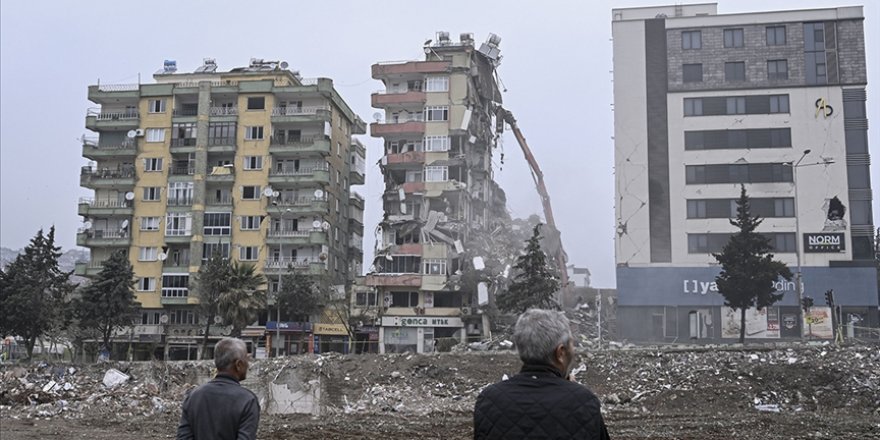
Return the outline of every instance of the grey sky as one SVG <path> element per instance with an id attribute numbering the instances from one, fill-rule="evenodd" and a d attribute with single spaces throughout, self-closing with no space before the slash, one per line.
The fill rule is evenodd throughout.
<path id="1" fill-rule="evenodd" d="M 130 83 L 150 81 L 165 59 L 177 60 L 180 71 L 193 71 L 206 56 L 216 58 L 221 70 L 244 65 L 253 57 L 285 60 L 305 77 L 330 77 L 347 102 L 364 120 L 371 122 L 370 94 L 383 86 L 370 78 L 370 65 L 378 61 L 422 59 L 421 44 L 440 29 L 452 33 L 471 32 L 482 42 L 490 31 L 500 36 L 503 59 L 499 72 L 507 91 L 504 105 L 514 112 L 543 170 L 570 262 L 591 269 L 595 286 L 614 286 L 613 115 L 611 111 L 611 8 L 675 3 L 662 1 L 568 2 L 542 1 L 461 1 L 396 3 L 377 1 L 264 2 L 184 1 L 129 2 L 97 1 L 66 3 L 35 0 L 0 2 L 0 245 L 21 248 L 38 228 L 56 224 L 58 241 L 65 249 L 75 246 L 75 233 L 80 224 L 76 202 L 91 192 L 79 187 L 79 167 L 86 164 L 77 138 L 89 131 L 84 128 L 88 85 L 97 83 Z M 511 213 L 521 217 L 543 212 L 526 164 L 512 134 L 504 139 L 504 166 L 500 168 L 500 150 L 495 155 L 497 180 L 507 192 Z M 865 5 L 869 83 L 869 141 L 875 151 L 880 141 L 880 51 L 880 7 L 871 1 Z M 367 185 L 356 190 L 366 197 L 365 250 L 373 249 L 373 232 L 381 216 L 382 179 L 376 162 L 382 154 L 379 140 L 361 136 L 368 149 Z M 772 1 L 737 0 L 719 2 L 719 13 L 840 6 L 854 4 L 820 0 Z M 873 183 L 880 181 L 876 164 L 872 168 Z M 875 197 L 875 225 L 880 210 Z"/>

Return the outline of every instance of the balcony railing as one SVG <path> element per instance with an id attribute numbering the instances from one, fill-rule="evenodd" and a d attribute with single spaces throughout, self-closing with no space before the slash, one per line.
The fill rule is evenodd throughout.
<path id="1" fill-rule="evenodd" d="M 100 229 L 96 230 L 90 229 L 81 229 L 80 232 L 85 234 L 87 238 L 100 239 L 113 239 L 128 238 L 129 235 L 127 230 Z"/>
<path id="2" fill-rule="evenodd" d="M 135 147 L 135 142 L 131 140 L 126 140 L 119 144 L 103 145 L 100 144 L 98 139 L 93 137 L 87 137 L 83 136 L 82 139 L 83 146 L 93 149 L 105 151 L 109 151 L 126 149 L 130 149 Z"/>
<path id="3" fill-rule="evenodd" d="M 131 208 L 131 202 L 126 200 L 115 200 L 111 199 L 103 200 L 96 200 L 92 198 L 83 197 L 78 200 L 78 204 L 87 204 L 93 208 Z"/>
<path id="4" fill-rule="evenodd" d="M 219 197 L 215 196 L 211 197 L 210 196 L 206 198 L 206 203 L 212 205 L 231 205 L 233 200 L 231 195 L 223 195 Z"/>
<path id="5" fill-rule="evenodd" d="M 210 116 L 234 116 L 238 115 L 238 107 L 210 107 Z"/>
<path id="6" fill-rule="evenodd" d="M 264 267 L 267 269 L 284 269 L 289 267 L 300 268 L 305 268 L 309 266 L 310 262 L 318 262 L 315 259 L 287 257 L 273 257 L 266 260 Z"/>
<path id="7" fill-rule="evenodd" d="M 307 196 L 301 197 L 282 197 L 277 200 L 278 205 L 282 207 L 288 206 L 308 206 L 316 202 L 327 202 L 327 195 L 320 197 Z"/>
<path id="8" fill-rule="evenodd" d="M 196 138 L 175 138 L 171 140 L 171 147 L 196 146 Z"/>
<path id="9" fill-rule="evenodd" d="M 286 116 L 309 115 L 313 115 L 321 111 L 330 111 L 330 107 L 326 105 L 320 106 L 298 107 L 274 107 L 272 110 L 272 116 Z"/>
<path id="10" fill-rule="evenodd" d="M 198 110 L 196 109 L 188 108 L 184 109 L 183 108 L 179 109 L 174 109 L 173 112 L 173 116 L 197 116 L 198 114 Z"/>
<path id="11" fill-rule="evenodd" d="M 167 206 L 188 206 L 192 205 L 193 199 L 190 195 L 189 197 L 169 197 L 167 201 Z"/>
<path id="12" fill-rule="evenodd" d="M 165 298 L 184 298 L 188 297 L 188 288 L 182 287 L 163 287 L 162 290 L 161 296 Z"/>
<path id="13" fill-rule="evenodd" d="M 268 237 L 308 237 L 313 230 L 299 230 L 281 229 L 277 230 L 271 229 L 268 232 Z M 319 228 L 313 231 L 321 231 Z"/>
<path id="14" fill-rule="evenodd" d="M 189 262 L 190 262 L 189 258 L 179 258 L 176 260 L 169 258 L 163 261 L 163 267 L 185 267 L 189 266 Z"/>
<path id="15" fill-rule="evenodd" d="M 294 137 L 276 136 L 272 136 L 270 143 L 272 145 L 281 145 L 302 146 L 306 146 L 310 145 L 315 142 L 316 138 L 312 137 Z"/>
<path id="16" fill-rule="evenodd" d="M 183 166 L 172 166 L 170 170 L 170 175 L 193 175 L 195 171 L 194 165 L 185 165 Z"/>
<path id="17" fill-rule="evenodd" d="M 135 173 L 135 170 L 133 166 L 120 167 L 115 169 L 105 168 L 99 168 L 97 169 L 87 166 L 81 168 L 81 175 L 97 178 L 127 178 L 134 177 Z"/>
<path id="18" fill-rule="evenodd" d="M 274 168 L 270 171 L 270 175 L 277 176 L 311 175 L 318 171 L 328 171 L 330 166 L 326 163 L 322 164 L 318 164 L 310 166 L 301 166 L 297 168 L 293 166 L 284 166 L 280 168 Z"/>
<path id="19" fill-rule="evenodd" d="M 98 90 L 102 92 L 109 92 L 132 91 L 139 91 L 139 84 L 98 84 Z"/>
<path id="20" fill-rule="evenodd" d="M 95 116 L 97 120 L 120 120 L 139 119 L 139 112 L 136 110 L 110 111 L 104 111 L 100 109 L 96 109 L 92 108 L 87 110 L 87 116 Z"/>

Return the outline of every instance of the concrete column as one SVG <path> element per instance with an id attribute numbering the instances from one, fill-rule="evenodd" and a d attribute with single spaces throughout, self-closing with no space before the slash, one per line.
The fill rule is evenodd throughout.
<path id="1" fill-rule="evenodd" d="M 424 328 L 418 326 L 417 331 L 417 353 L 424 353 Z"/>
<path id="2" fill-rule="evenodd" d="M 384 333 L 385 329 L 383 325 L 379 327 L 378 340 L 379 338 L 378 345 L 379 353 L 382 354 L 386 353 L 385 352 L 384 337 Z"/>
<path id="3" fill-rule="evenodd" d="M 192 240 L 190 246 L 190 268 L 200 266 L 202 260 L 203 226 L 206 196 L 206 188 L 205 177 L 207 173 L 207 151 L 211 98 L 211 86 L 209 81 L 201 81 L 199 85 L 198 109 L 196 126 L 197 132 L 195 152 L 194 176 L 192 213 Z"/>

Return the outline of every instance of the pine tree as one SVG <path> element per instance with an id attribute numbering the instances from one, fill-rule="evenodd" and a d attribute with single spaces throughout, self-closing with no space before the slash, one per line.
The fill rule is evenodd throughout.
<path id="1" fill-rule="evenodd" d="M 97 330 L 105 347 L 110 348 L 111 339 L 117 331 L 133 325 L 139 313 L 140 304 L 136 299 L 134 287 L 136 283 L 133 268 L 128 259 L 126 250 L 117 250 L 102 264 L 102 268 L 89 285 L 83 289 L 81 298 L 77 302 L 76 308 L 81 328 Z"/>
<path id="2" fill-rule="evenodd" d="M 773 259 L 774 255 L 770 253 L 772 247 L 769 239 L 763 235 L 754 231 L 763 221 L 757 216 L 750 215 L 750 200 L 743 185 L 741 185 L 741 194 L 737 202 L 737 217 L 729 221 L 740 230 L 731 237 L 720 253 L 712 254 L 721 265 L 722 269 L 716 280 L 718 291 L 724 298 L 725 305 L 741 311 L 740 334 L 740 344 L 745 340 L 745 310 L 754 306 L 759 310 L 774 304 L 783 298 L 783 294 L 777 294 L 774 284 L 780 277 L 790 281 L 792 274 L 785 263 Z"/>
<path id="3" fill-rule="evenodd" d="M 538 223 L 534 228 L 532 237 L 526 241 L 525 254 L 518 257 L 517 262 L 514 268 L 518 273 L 509 287 L 507 293 L 498 296 L 496 302 L 499 309 L 506 312 L 521 313 L 531 308 L 558 309 L 554 296 L 560 287 L 558 277 L 555 270 L 548 263 L 548 258 L 540 246 L 540 228 L 542 224 Z"/>
<path id="4" fill-rule="evenodd" d="M 58 259 L 61 255 L 60 247 L 55 245 L 55 230 L 54 225 L 45 236 L 42 229 L 32 238 L 29 244 L 18 257 L 4 269 L 0 269 L 0 327 L 0 334 L 10 334 L 20 337 L 24 340 L 28 359 L 32 358 L 36 340 L 63 322 L 63 312 L 65 302 L 75 286 L 68 281 L 72 272 L 62 272 L 58 265 Z"/>

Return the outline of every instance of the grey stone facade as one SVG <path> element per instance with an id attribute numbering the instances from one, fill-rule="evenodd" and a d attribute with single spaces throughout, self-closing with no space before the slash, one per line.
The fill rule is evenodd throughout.
<path id="1" fill-rule="evenodd" d="M 867 71 L 865 55 L 865 37 L 864 33 L 863 20 L 844 20 L 837 22 L 837 29 L 840 83 L 843 85 L 862 85 L 867 84 Z"/>

